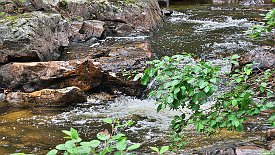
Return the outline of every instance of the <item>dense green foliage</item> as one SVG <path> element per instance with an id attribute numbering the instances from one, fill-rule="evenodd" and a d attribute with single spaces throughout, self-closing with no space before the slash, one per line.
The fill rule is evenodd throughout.
<path id="1" fill-rule="evenodd" d="M 146 86 L 153 78 L 157 85 L 156 89 L 151 91 L 150 96 L 154 96 L 157 100 L 158 106 L 157 111 L 167 108 L 175 110 L 182 110 L 182 115 L 178 116 L 175 116 L 172 122 L 172 129 L 178 133 L 182 131 L 187 125 L 192 124 L 196 127 L 197 131 L 202 132 L 211 133 L 221 128 L 226 128 L 229 130 L 234 130 L 241 131 L 243 128 L 243 123 L 247 118 L 249 116 L 257 115 L 261 111 L 270 108 L 274 108 L 274 102 L 266 103 L 266 98 L 271 96 L 273 93 L 270 89 L 266 89 L 268 84 L 264 80 L 268 80 L 271 75 L 270 70 L 266 71 L 263 78 L 259 79 L 262 82 L 258 90 L 262 93 L 266 92 L 266 94 L 260 102 L 255 100 L 258 89 L 253 88 L 248 84 L 248 80 L 251 78 L 252 70 L 249 64 L 240 69 L 236 69 L 234 74 L 229 74 L 229 85 L 234 86 L 231 90 L 220 95 L 214 99 L 213 103 L 208 105 L 208 108 L 203 108 L 206 102 L 217 95 L 213 95 L 217 90 L 217 85 L 221 85 L 224 81 L 219 81 L 221 76 L 220 71 L 220 67 L 211 65 L 211 62 L 196 61 L 189 55 L 175 55 L 171 57 L 165 56 L 160 60 L 155 60 L 148 62 L 148 67 L 144 72 L 144 74 L 138 74 L 135 79 L 141 78 L 141 83 Z M 233 55 L 231 61 L 236 64 L 237 55 Z M 187 109 L 191 112 L 189 115 L 182 109 Z"/>
<path id="2" fill-rule="evenodd" d="M 266 33 L 270 32 L 275 29 L 275 9 L 270 10 L 267 14 L 261 16 L 264 16 L 263 20 L 265 21 L 264 25 L 256 25 L 252 27 L 248 30 L 248 34 L 253 38 L 257 38 L 256 39 L 260 38 L 262 33 Z"/>

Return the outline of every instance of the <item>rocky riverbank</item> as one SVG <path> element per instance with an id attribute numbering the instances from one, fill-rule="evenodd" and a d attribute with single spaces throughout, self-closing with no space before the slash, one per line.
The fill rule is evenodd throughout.
<path id="1" fill-rule="evenodd" d="M 0 76 L 1 98 L 2 102 L 7 102 L 13 105 L 20 106 L 19 101 L 28 103 L 43 106 L 44 100 L 41 102 L 36 99 L 25 99 L 34 94 L 35 98 L 42 98 L 41 91 L 55 98 L 68 93 L 62 89 L 71 90 L 72 86 L 74 91 L 68 91 L 71 93 L 75 92 L 72 103 L 83 102 L 83 91 L 91 93 L 101 91 L 106 91 L 113 94 L 123 94 L 137 96 L 141 95 L 141 86 L 136 82 L 128 80 L 122 76 L 123 72 L 144 68 L 146 60 L 152 57 L 153 54 L 149 43 L 144 41 L 140 42 L 121 43 L 111 42 L 107 43 L 103 41 L 106 37 L 112 36 L 121 37 L 145 34 L 149 35 L 157 28 L 162 25 L 162 14 L 159 6 L 156 0 L 144 1 L 146 0 L 128 1 L 93 1 L 83 0 L 79 1 L 73 0 L 60 1 L 52 0 L 31 0 L 21 1 L 1 0 L 0 5 Z M 17 104 L 13 104 L 14 102 L 13 96 L 16 96 Z M 56 99 L 54 105 L 58 106 L 57 102 L 63 100 Z M 48 93 L 51 92 L 60 92 L 61 89 L 63 93 Z"/>

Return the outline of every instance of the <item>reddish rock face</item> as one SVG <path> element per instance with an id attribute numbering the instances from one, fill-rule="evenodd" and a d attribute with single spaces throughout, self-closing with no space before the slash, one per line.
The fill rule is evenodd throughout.
<path id="1" fill-rule="evenodd" d="M 76 86 L 84 91 L 88 91 L 99 86 L 101 82 L 103 76 L 103 72 L 91 61 L 87 60 L 74 60 L 70 61 L 60 61 L 42 62 L 20 63 L 11 63 L 0 67 L 0 84 L 6 88 L 13 90 L 18 90 L 26 92 L 30 92 L 46 88 L 63 88 L 71 86 Z"/>
<path id="2" fill-rule="evenodd" d="M 146 65 L 146 61 L 152 57 L 152 53 L 151 48 L 149 43 L 145 42 L 136 42 L 134 43 L 116 44 L 104 46 L 93 47 L 83 46 L 74 46 L 66 48 L 63 54 L 62 60 L 81 59 L 85 58 L 92 59 L 98 63 L 97 65 L 106 73 L 104 81 L 102 82 L 101 89 L 113 92 L 118 91 L 128 95 L 137 96 L 141 94 L 141 86 L 138 82 L 129 80 L 125 77 L 121 76 L 125 70 L 127 71 L 140 70 L 142 71 Z"/>
<path id="3" fill-rule="evenodd" d="M 86 35 L 87 38 L 94 37 L 100 38 L 102 35 L 104 31 L 104 27 L 105 23 L 101 21 L 93 20 L 86 20 L 88 21 L 84 21 L 81 30 L 80 28 L 80 32 L 81 32 Z"/>
<path id="4" fill-rule="evenodd" d="M 5 102 L 7 102 L 9 106 L 29 107 L 44 106 L 64 106 L 73 105 L 77 103 L 82 103 L 87 101 L 87 98 L 84 92 L 80 89 L 76 87 L 66 87 L 68 88 L 60 89 L 44 89 L 30 93 L 17 92 L 7 93 Z"/>

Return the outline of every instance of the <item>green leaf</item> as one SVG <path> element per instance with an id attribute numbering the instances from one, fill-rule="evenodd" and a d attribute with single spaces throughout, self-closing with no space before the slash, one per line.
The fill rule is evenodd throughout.
<path id="1" fill-rule="evenodd" d="M 73 140 L 70 140 L 65 142 L 65 147 L 68 149 L 75 147 L 75 144 Z"/>
<path id="2" fill-rule="evenodd" d="M 157 108 L 157 112 L 161 111 L 161 110 L 165 109 L 166 105 L 165 107 L 165 104 L 159 104 Z"/>
<path id="3" fill-rule="evenodd" d="M 211 120 L 210 122 L 210 126 L 213 127 L 215 125 L 216 125 L 217 122 L 215 120 Z"/>
<path id="4" fill-rule="evenodd" d="M 110 135 L 101 133 L 98 133 L 97 136 L 98 139 L 104 141 L 110 139 Z"/>
<path id="5" fill-rule="evenodd" d="M 117 151 L 113 154 L 116 155 L 121 155 L 123 154 L 119 151 Z"/>
<path id="6" fill-rule="evenodd" d="M 202 80 L 201 79 L 198 83 L 200 89 L 202 89 L 207 86 L 208 83 Z"/>
<path id="7" fill-rule="evenodd" d="M 207 85 L 204 89 L 205 93 L 208 93 L 210 91 L 210 87 L 208 86 Z"/>
<path id="8" fill-rule="evenodd" d="M 91 147 L 94 148 L 98 147 L 100 145 L 100 141 L 98 140 L 93 140 L 89 142 L 81 142 L 80 145 L 85 146 Z"/>
<path id="9" fill-rule="evenodd" d="M 233 121 L 233 125 L 236 127 L 237 127 L 241 124 L 240 123 L 237 119 Z"/>
<path id="10" fill-rule="evenodd" d="M 173 103 L 174 99 L 173 97 L 169 95 L 168 97 L 167 95 L 166 102 L 170 104 Z"/>
<path id="11" fill-rule="evenodd" d="M 158 153 L 160 152 L 158 148 L 156 147 L 151 147 L 149 148 Z"/>
<path id="12" fill-rule="evenodd" d="M 235 54 L 231 56 L 231 59 L 236 59 L 240 58 L 240 56 L 236 54 Z"/>
<path id="13" fill-rule="evenodd" d="M 117 140 L 123 138 L 121 137 L 125 137 L 125 134 L 119 134 L 112 136 L 112 140 Z"/>
<path id="14" fill-rule="evenodd" d="M 197 123 L 196 126 L 197 131 L 199 131 L 200 132 L 204 127 L 202 123 Z"/>
<path id="15" fill-rule="evenodd" d="M 71 132 L 67 130 L 62 130 L 62 132 L 71 137 Z"/>
<path id="16" fill-rule="evenodd" d="M 232 101 L 232 106 L 235 107 L 238 103 L 239 102 L 235 99 L 233 100 Z"/>
<path id="17" fill-rule="evenodd" d="M 135 143 L 137 144 L 134 144 L 128 147 L 127 150 L 129 151 L 138 149 L 141 145 L 139 143 Z"/>
<path id="18" fill-rule="evenodd" d="M 45 155 L 56 155 L 58 152 L 58 150 L 54 149 L 52 150 L 51 150 Z"/>
<path id="19" fill-rule="evenodd" d="M 118 142 L 117 141 L 116 148 L 116 149 L 120 151 L 124 151 L 126 148 L 127 146 L 125 138 L 124 140 L 122 140 Z"/>
<path id="20" fill-rule="evenodd" d="M 106 118 L 102 120 L 104 121 L 103 122 L 107 124 L 112 124 L 113 122 L 112 118 Z"/>
<path id="21" fill-rule="evenodd" d="M 161 154 L 162 154 L 168 151 L 169 150 L 169 146 L 165 146 L 161 147 L 161 148 L 159 152 Z"/>
<path id="22" fill-rule="evenodd" d="M 275 107 L 275 102 L 268 102 L 266 105 L 267 108 L 271 108 Z"/>
<path id="23" fill-rule="evenodd" d="M 56 149 L 59 150 L 67 150 L 66 146 L 64 145 L 66 144 L 60 144 L 56 146 Z"/>
<path id="24" fill-rule="evenodd" d="M 243 131 L 243 126 L 240 122 L 239 126 L 237 126 L 236 130 L 239 132 Z"/>
<path id="25" fill-rule="evenodd" d="M 229 120 L 233 121 L 237 119 L 235 115 L 231 114 L 229 115 L 228 116 L 228 120 Z"/>
<path id="26" fill-rule="evenodd" d="M 80 139 L 79 138 L 77 130 L 73 129 L 75 128 L 70 128 L 70 131 L 72 139 L 76 140 Z"/>

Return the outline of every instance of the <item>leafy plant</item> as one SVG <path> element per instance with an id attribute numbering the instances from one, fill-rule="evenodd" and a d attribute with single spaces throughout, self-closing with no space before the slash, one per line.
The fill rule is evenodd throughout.
<path id="1" fill-rule="evenodd" d="M 169 151 L 169 146 L 162 146 L 161 148 L 155 147 L 150 147 L 151 149 L 152 150 L 158 154 L 163 154 L 168 151 Z"/>
<path id="2" fill-rule="evenodd" d="M 236 69 L 233 75 L 229 74 L 230 83 L 234 86 L 231 91 L 226 92 L 217 97 L 212 105 L 207 109 L 200 107 L 216 92 L 220 74 L 219 73 L 220 67 L 211 65 L 211 62 L 194 61 L 190 55 L 184 54 L 186 55 L 176 55 L 171 57 L 165 56 L 160 60 L 155 60 L 148 62 L 148 68 L 141 74 L 136 75 L 135 80 L 140 78 L 142 84 L 146 85 L 153 79 L 157 84 L 157 88 L 148 95 L 156 97 L 158 106 L 157 111 L 167 108 L 175 110 L 180 110 L 186 108 L 191 111 L 190 116 L 187 116 L 185 111 L 179 116 L 175 116 L 171 124 L 172 129 L 179 134 L 188 124 L 193 124 L 198 132 L 212 133 L 221 128 L 226 128 L 229 130 L 234 130 L 241 131 L 243 128 L 243 122 L 250 116 L 258 114 L 261 110 L 265 110 L 273 106 L 264 103 L 263 99 L 262 102 L 254 102 L 255 94 L 256 94 L 247 82 L 251 79 L 252 72 L 251 63 L 239 69 Z M 232 63 L 237 63 L 236 59 L 240 56 L 234 55 L 231 57 Z M 262 83 L 260 89 L 265 90 L 266 84 Z"/>
<path id="3" fill-rule="evenodd" d="M 170 137 L 171 141 L 170 139 L 171 142 L 170 147 L 172 151 L 176 151 L 180 149 L 183 149 L 184 147 L 188 142 L 186 139 L 184 134 L 183 133 L 179 133 L 173 132 L 172 133 Z"/>
<path id="4" fill-rule="evenodd" d="M 127 152 L 138 149 L 141 145 L 138 143 L 136 143 L 130 146 L 128 146 L 127 141 L 127 136 L 121 133 L 116 134 L 117 129 L 120 128 L 128 126 L 133 124 L 133 122 L 129 121 L 124 124 L 120 124 L 119 120 L 108 118 L 105 119 L 103 119 L 103 122 L 110 124 L 112 128 L 110 133 L 106 130 L 97 134 L 97 139 L 92 140 L 87 142 L 83 142 L 81 138 L 79 136 L 77 130 L 71 128 L 70 131 L 65 130 L 61 131 L 67 135 L 66 139 L 68 139 L 64 144 L 60 144 L 55 147 L 56 148 L 52 150 L 47 153 L 47 155 L 55 155 L 59 153 L 57 152 L 62 152 L 66 155 L 87 155 L 93 153 L 91 154 L 98 155 L 104 155 L 110 153 L 115 155 L 119 155 L 130 154 Z"/>
<path id="5" fill-rule="evenodd" d="M 264 16 L 263 20 L 265 21 L 264 25 L 256 25 L 250 28 L 247 32 L 250 36 L 250 37 L 258 39 L 259 38 L 260 38 L 262 33 L 267 33 L 272 31 L 275 27 L 275 9 L 270 10 L 267 14 L 261 16 Z"/>

